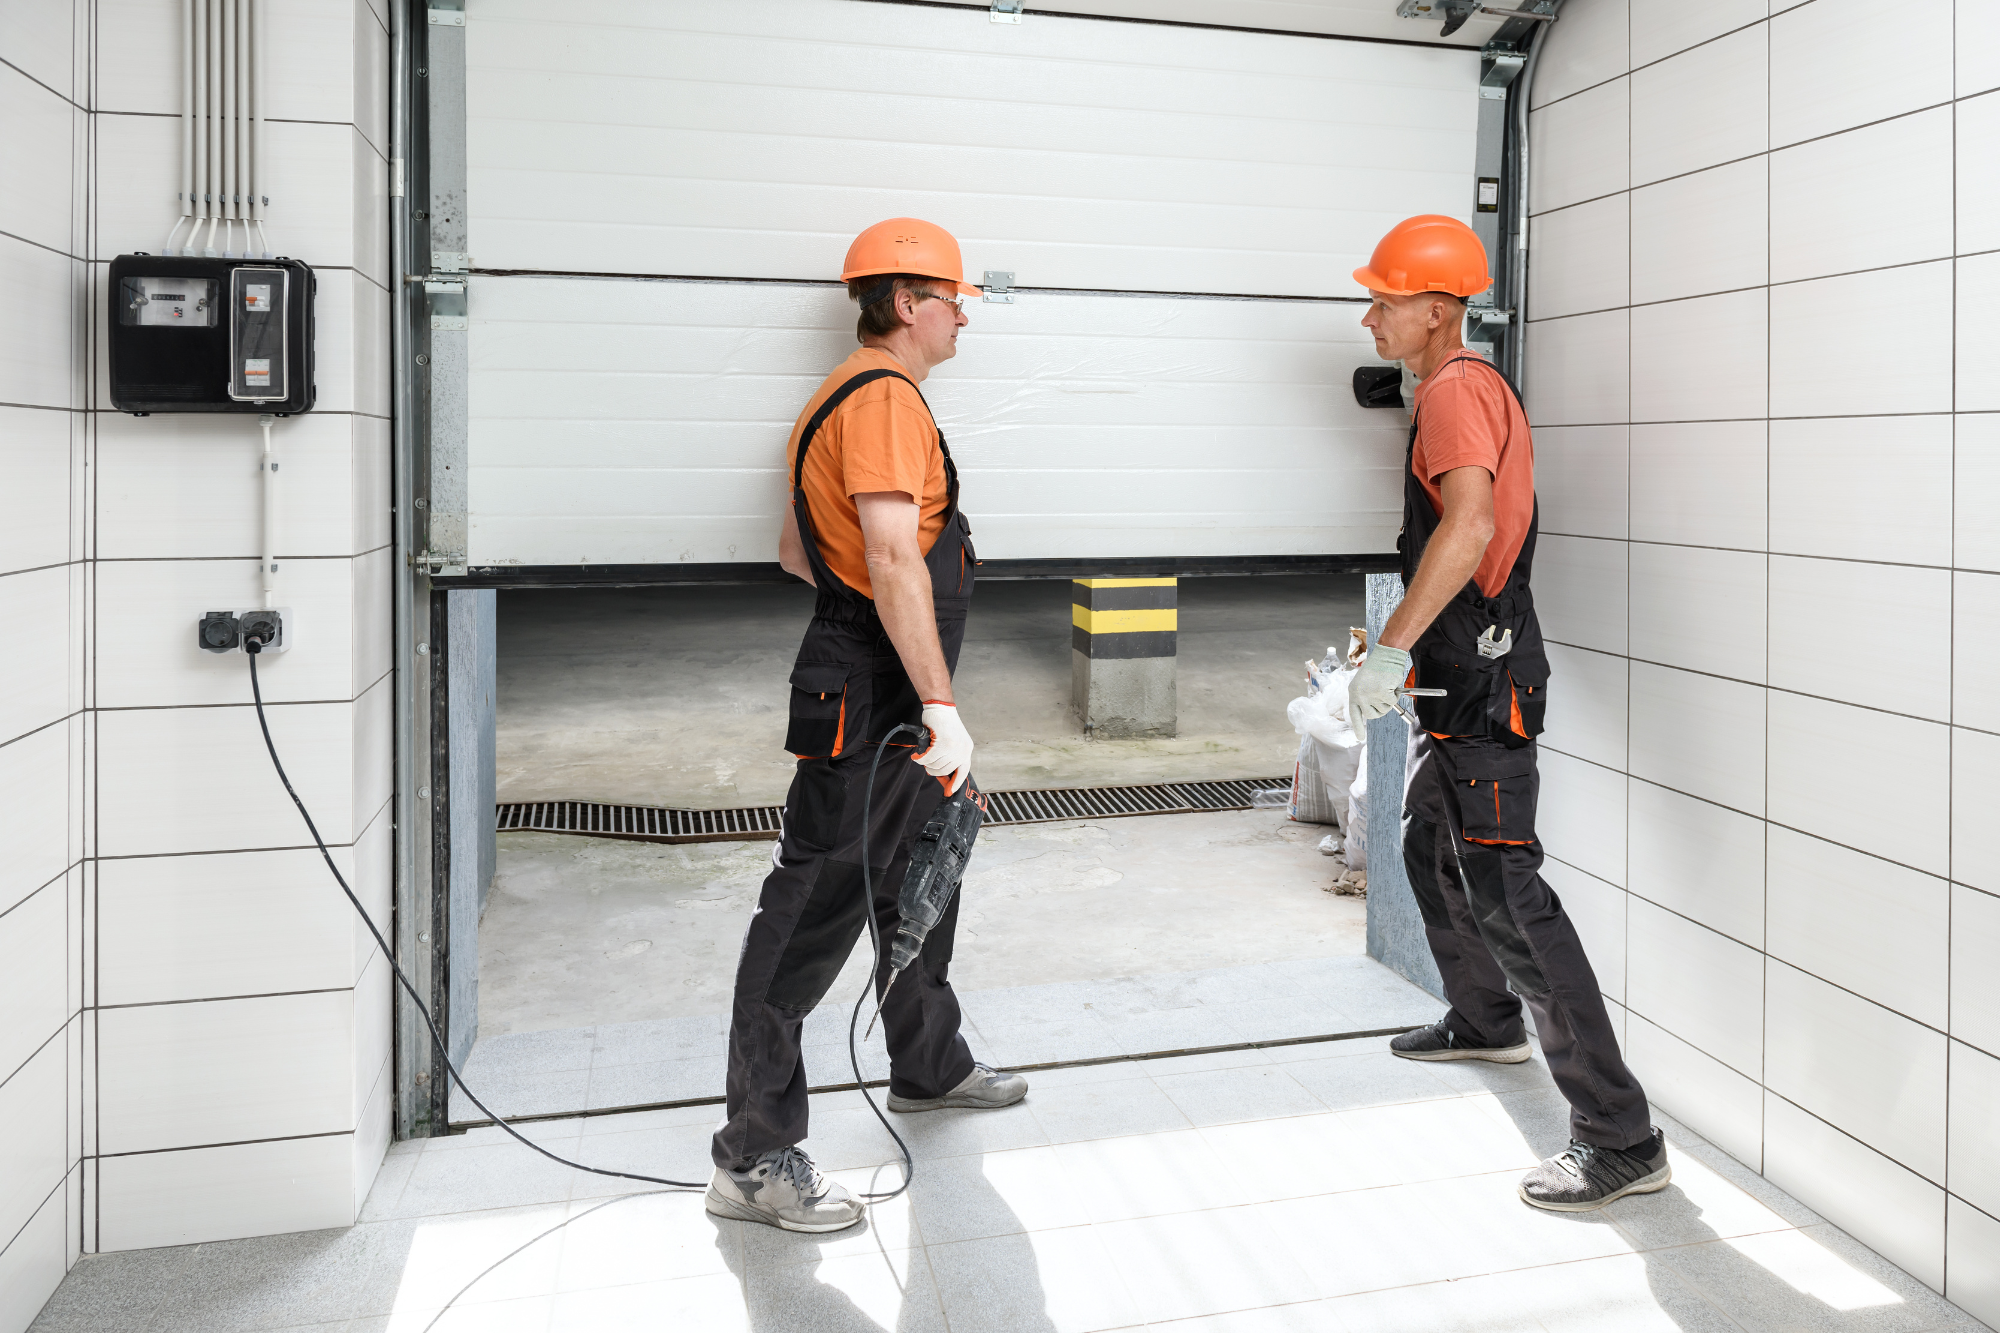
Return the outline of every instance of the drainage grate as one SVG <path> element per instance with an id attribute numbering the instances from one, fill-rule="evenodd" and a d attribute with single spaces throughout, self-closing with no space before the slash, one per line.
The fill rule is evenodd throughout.
<path id="1" fill-rule="evenodd" d="M 498 806 L 498 829 L 569 833 L 628 840 L 671 843 L 771 839 L 779 837 L 781 809 L 775 806 L 712 810 L 677 809 L 567 801 L 506 803 Z M 1157 814 L 1251 809 L 1255 791 L 1290 785 L 1289 777 L 1232 781 L 988 792 L 990 826 Z"/>

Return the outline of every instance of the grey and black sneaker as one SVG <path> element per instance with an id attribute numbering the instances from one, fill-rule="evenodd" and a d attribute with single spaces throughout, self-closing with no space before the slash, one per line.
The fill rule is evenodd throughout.
<path id="1" fill-rule="evenodd" d="M 865 1205 L 839 1184 L 826 1180 L 803 1150 L 794 1146 L 773 1150 L 758 1157 L 745 1172 L 718 1167 L 705 1197 L 705 1211 L 718 1216 L 761 1223 L 792 1231 L 814 1233 L 840 1230 L 858 1223 L 865 1214 Z"/>
<path id="2" fill-rule="evenodd" d="M 1430 1025 L 1391 1038 L 1390 1049 L 1394 1054 L 1408 1059 L 1427 1061 L 1476 1060 L 1511 1064 L 1530 1059 L 1531 1047 L 1525 1039 L 1516 1045 L 1497 1048 L 1475 1047 L 1463 1044 L 1444 1018 Z"/>
<path id="3" fill-rule="evenodd" d="M 1628 1149 L 1601 1148 L 1574 1140 L 1564 1152 L 1546 1160 L 1528 1172 L 1519 1185 L 1520 1198 L 1534 1207 L 1552 1211 L 1575 1212 L 1592 1211 L 1627 1195 L 1657 1191 L 1666 1187 L 1672 1176 L 1662 1131 L 1655 1127 L 1644 1144 Z"/>
<path id="4" fill-rule="evenodd" d="M 887 1106 L 892 1111 L 908 1113 L 950 1108 L 996 1109 L 1012 1105 L 1022 1100 L 1028 1091 L 1027 1079 L 1018 1073 L 1001 1073 L 983 1064 L 975 1064 L 973 1071 L 955 1087 L 940 1097 L 924 1099 L 903 1098 L 892 1092 L 887 1099 Z"/>

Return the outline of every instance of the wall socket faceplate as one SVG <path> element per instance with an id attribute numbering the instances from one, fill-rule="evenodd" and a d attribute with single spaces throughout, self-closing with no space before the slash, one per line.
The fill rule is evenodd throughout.
<path id="1" fill-rule="evenodd" d="M 241 652 L 246 636 L 256 635 L 266 640 L 261 654 L 288 652 L 293 637 L 294 615 L 290 608 L 260 609 L 233 611 L 212 611 L 204 613 L 197 625 L 197 643 L 202 650 L 215 653 Z"/>

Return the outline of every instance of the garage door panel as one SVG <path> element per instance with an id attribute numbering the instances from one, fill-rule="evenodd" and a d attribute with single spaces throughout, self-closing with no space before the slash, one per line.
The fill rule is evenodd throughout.
<path id="1" fill-rule="evenodd" d="M 1375 360 L 1354 304 L 1026 294 L 1013 306 L 977 303 L 959 355 L 925 384 L 962 469 L 983 555 L 998 559 L 1181 553 L 1165 536 L 1177 523 L 1202 536 L 1184 554 L 1241 555 L 1379 551 L 1393 546 L 1404 425 L 1401 414 L 1362 411 L 1347 386 L 1354 365 Z M 783 448 L 796 414 L 825 374 L 854 347 L 853 308 L 839 288 L 478 276 L 472 283 L 472 559 L 480 564 L 767 560 L 784 500 Z"/>
<path id="2" fill-rule="evenodd" d="M 595 3 L 552 11 L 524 4 L 481 4 L 468 27 L 470 248 L 488 268 L 822 278 L 852 233 L 884 216 L 917 213 L 952 227 L 965 240 L 971 268 L 1010 268 L 1034 286 L 1319 295 L 1350 291 L 1347 275 L 1387 224 L 1408 213 L 1465 209 L 1476 118 L 1476 57 L 1463 53 L 1063 20 L 993 26 L 983 13 L 822 0 L 744 0 L 669 5 Z"/>

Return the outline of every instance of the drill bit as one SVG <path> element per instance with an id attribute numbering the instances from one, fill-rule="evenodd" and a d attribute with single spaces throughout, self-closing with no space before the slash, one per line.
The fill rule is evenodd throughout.
<path id="1" fill-rule="evenodd" d="M 902 968 L 893 968 L 884 987 L 876 1009 L 863 1035 L 864 1040 L 871 1035 L 876 1022 L 879 1018 L 886 1001 L 887 995 L 902 971 Z"/>

